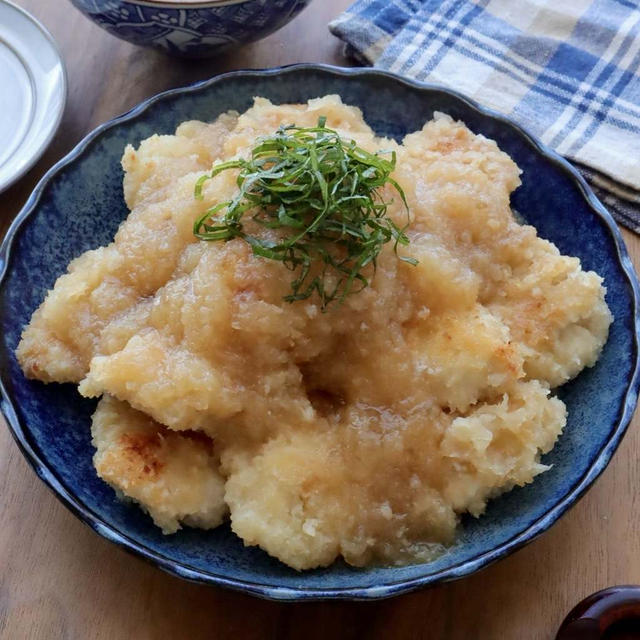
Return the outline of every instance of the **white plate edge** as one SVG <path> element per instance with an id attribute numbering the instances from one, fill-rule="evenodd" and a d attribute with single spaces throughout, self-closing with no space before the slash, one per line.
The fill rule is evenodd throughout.
<path id="1" fill-rule="evenodd" d="M 60 125 L 64 112 L 68 96 L 68 75 L 64 59 L 56 41 L 46 27 L 36 18 L 24 9 L 8 0 L 0 0 L 0 4 L 4 4 L 19 13 L 27 20 L 36 26 L 51 47 L 57 58 L 62 72 L 61 77 L 61 98 L 57 111 L 45 136 L 32 154 L 15 173 L 0 181 L 0 193 L 5 191 L 28 172 L 40 158 L 51 142 Z M 18 148 L 15 153 L 20 153 Z"/>

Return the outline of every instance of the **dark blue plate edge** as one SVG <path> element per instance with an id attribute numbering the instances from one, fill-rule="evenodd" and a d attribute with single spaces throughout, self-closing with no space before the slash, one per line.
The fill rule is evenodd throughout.
<path id="1" fill-rule="evenodd" d="M 137 117 L 158 101 L 180 94 L 197 92 L 201 89 L 235 77 L 258 76 L 274 76 L 308 70 L 343 77 L 369 75 L 385 77 L 416 89 L 446 93 L 478 112 L 501 122 L 515 131 L 527 144 L 566 174 L 577 187 L 595 214 L 603 220 L 615 244 L 620 265 L 626 277 L 633 298 L 635 362 L 630 382 L 625 395 L 618 424 L 584 476 L 552 509 L 527 528 L 497 548 L 438 572 L 409 580 L 369 587 L 328 589 L 312 588 L 287 588 L 231 579 L 180 564 L 143 546 L 102 521 L 77 499 L 45 464 L 32 446 L 18 418 L 10 397 L 5 388 L 4 381 L 0 377 L 0 407 L 15 441 L 32 468 L 62 503 L 83 522 L 103 537 L 169 573 L 189 581 L 225 587 L 271 600 L 288 601 L 336 599 L 349 600 L 371 600 L 391 597 L 443 582 L 458 579 L 490 565 L 520 548 L 548 529 L 579 500 L 605 469 L 624 436 L 636 406 L 640 384 L 640 355 L 638 342 L 640 331 L 640 286 L 621 234 L 613 218 L 596 197 L 578 171 L 566 160 L 540 142 L 519 125 L 501 114 L 483 106 L 457 92 L 435 84 L 419 82 L 377 69 L 343 68 L 330 65 L 305 63 L 267 69 L 233 71 L 184 87 L 165 91 L 142 102 L 129 111 L 97 127 L 46 172 L 9 228 L 0 248 L 0 286 L 2 286 L 11 256 L 11 248 L 21 226 L 33 212 L 48 184 L 58 172 L 78 158 L 106 130 Z"/>

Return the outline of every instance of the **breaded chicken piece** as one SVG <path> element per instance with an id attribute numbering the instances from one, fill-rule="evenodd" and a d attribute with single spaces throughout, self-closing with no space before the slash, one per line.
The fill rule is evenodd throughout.
<path id="1" fill-rule="evenodd" d="M 569 381 L 586 367 L 594 365 L 606 340 L 613 317 L 606 303 L 602 278 L 595 273 L 582 271 L 580 259 L 561 255 L 554 245 L 537 237 L 533 227 L 522 227 L 508 239 L 497 240 L 496 250 L 505 255 L 498 280 L 488 283 L 485 303 L 488 309 L 508 326 L 515 341 L 521 345 L 524 359 L 524 368 L 528 378 L 546 380 L 552 388 Z"/>
<path id="2" fill-rule="evenodd" d="M 145 415 L 109 396 L 104 396 L 99 403 L 92 420 L 92 442 L 95 448 L 94 465 L 99 476 L 124 496 L 137 502 L 166 534 L 176 532 L 182 524 L 209 530 L 219 526 L 228 512 L 224 499 L 224 479 L 220 473 L 218 457 L 209 438 L 200 434 L 177 434 L 161 426 Z"/>
<path id="3" fill-rule="evenodd" d="M 480 403 L 461 415 L 454 415 L 439 444 L 439 450 L 445 462 L 447 482 L 439 486 L 445 499 L 459 513 L 466 511 L 477 517 L 484 512 L 487 500 L 513 488 L 527 484 L 550 467 L 540 463 L 540 455 L 550 452 L 566 423 L 567 411 L 563 402 L 550 394 L 547 384 L 535 381 L 517 382 L 500 398 L 492 403 Z"/>
<path id="4" fill-rule="evenodd" d="M 478 517 L 484 510 L 487 499 L 513 487 L 525 485 L 547 468 L 539 462 L 540 454 L 551 449 L 566 422 L 565 404 L 550 396 L 547 388 L 536 381 L 516 383 L 496 404 L 478 404 L 462 416 L 434 410 L 407 422 L 405 427 L 394 432 L 370 429 L 368 410 L 359 406 L 345 416 L 346 424 L 290 433 L 269 441 L 254 455 L 229 449 L 223 455 L 223 466 L 229 475 L 224 498 L 230 507 L 232 528 L 248 545 L 256 545 L 298 570 L 330 565 L 340 554 L 351 564 L 359 566 L 373 562 L 396 562 L 431 559 L 441 548 L 427 541 L 452 542 L 459 514 L 469 512 Z"/>
<path id="5" fill-rule="evenodd" d="M 561 255 L 554 245 L 538 237 L 534 228 L 511 221 L 492 235 L 484 247 L 479 240 L 468 248 L 466 265 L 460 257 L 462 252 L 446 255 L 431 236 L 417 236 L 411 252 L 421 261 L 415 271 L 405 270 L 406 275 L 427 300 L 434 299 L 427 310 L 434 325 L 440 323 L 452 313 L 459 315 L 460 321 L 478 304 L 507 330 L 512 348 L 517 348 L 526 375 L 531 379 L 545 380 L 553 388 L 575 377 L 582 369 L 595 363 L 606 340 L 613 317 L 605 301 L 605 289 L 602 278 L 595 273 L 583 271 L 577 258 Z M 421 333 L 429 326 L 430 322 L 422 322 Z"/>
<path id="6" fill-rule="evenodd" d="M 409 231 L 412 255 L 420 261 L 416 269 L 404 268 L 404 275 L 427 302 L 429 313 L 453 309 L 470 308 L 477 302 L 485 306 L 508 326 L 513 341 L 521 345 L 525 371 L 529 378 L 546 380 L 553 388 L 576 376 L 586 366 L 593 366 L 608 336 L 608 330 L 613 318 L 606 304 L 602 278 L 593 272 L 584 272 L 577 258 L 562 255 L 554 245 L 538 236 L 535 227 L 521 224 L 515 219 L 510 207 L 510 193 L 520 184 L 518 167 L 494 142 L 473 134 L 461 123 L 454 122 L 447 116 L 436 114 L 436 119 L 419 132 L 408 135 L 398 150 L 397 178 L 405 188 L 414 219 Z M 428 160 L 439 155 L 437 164 Z"/>
<path id="7" fill-rule="evenodd" d="M 125 171 L 124 194 L 132 213 L 121 225 L 112 244 L 87 252 L 70 263 L 67 274 L 61 276 L 25 329 L 16 353 L 26 376 L 49 382 L 78 382 L 83 378 L 97 347 L 101 331 L 108 322 L 146 296 L 151 295 L 171 277 L 184 246 L 195 241 L 192 231 L 194 217 L 206 209 L 207 203 L 195 200 L 193 196 L 194 182 L 221 154 L 224 142 L 236 120 L 233 115 L 224 115 L 213 124 L 183 123 L 174 136 L 154 136 L 142 142 L 137 152 L 129 144 L 121 161 Z"/>
<path id="8" fill-rule="evenodd" d="M 199 256 L 184 274 L 173 279 L 140 309 L 135 308 L 118 320 L 115 330 L 110 326 L 105 329 L 102 341 L 106 353 L 92 358 L 89 373 L 79 386 L 79 392 L 86 396 L 113 395 L 172 429 L 201 429 L 216 437 L 221 427 L 237 435 L 252 429 L 260 430 L 271 414 L 286 415 L 290 421 L 307 422 L 312 412 L 294 356 L 289 352 L 293 336 L 302 336 L 311 321 L 304 312 L 305 306 L 290 307 L 291 315 L 284 313 L 282 298 L 289 285 L 280 272 L 287 270 L 279 264 L 266 262 L 253 256 L 245 242 L 237 240 L 208 251 L 210 245 L 201 242 Z M 265 280 L 271 283 L 269 295 L 255 295 Z M 244 309 L 252 314 L 243 320 Z M 228 422 L 237 415 L 240 422 Z M 190 253 L 199 252 L 196 246 Z"/>

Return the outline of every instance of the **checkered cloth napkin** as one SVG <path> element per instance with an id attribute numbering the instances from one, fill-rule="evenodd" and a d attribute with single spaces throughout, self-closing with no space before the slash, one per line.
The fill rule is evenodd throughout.
<path id="1" fill-rule="evenodd" d="M 619 222 L 640 234 L 640 0 L 358 0 L 328 26 L 333 33 L 347 43 L 347 51 L 361 62 L 421 80 L 445 85 L 471 96 L 482 104 L 509 115 L 559 153 L 571 159 Z"/>

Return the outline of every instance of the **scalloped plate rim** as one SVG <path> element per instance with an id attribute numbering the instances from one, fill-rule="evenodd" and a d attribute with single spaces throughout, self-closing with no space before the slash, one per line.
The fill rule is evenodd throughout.
<path id="1" fill-rule="evenodd" d="M 195 92 L 234 77 L 259 76 L 274 76 L 299 71 L 318 71 L 338 76 L 379 75 L 420 90 L 441 92 L 450 95 L 475 110 L 513 129 L 535 151 L 554 164 L 570 177 L 594 213 L 602 219 L 615 244 L 618 260 L 630 288 L 633 305 L 635 361 L 616 426 L 588 469 L 572 488 L 542 516 L 525 529 L 500 545 L 474 557 L 433 573 L 406 580 L 365 587 L 313 588 L 294 588 L 235 579 L 197 569 L 172 560 L 119 532 L 116 527 L 102 520 L 83 504 L 42 460 L 30 443 L 27 431 L 21 425 L 10 397 L 0 376 L 0 407 L 14 439 L 30 466 L 60 501 L 77 517 L 97 533 L 130 553 L 151 563 L 168 573 L 192 582 L 219 586 L 267 599 L 279 601 L 340 600 L 375 600 L 391 597 L 467 576 L 513 553 L 547 530 L 567 511 L 574 506 L 606 468 L 626 432 L 637 403 L 640 384 L 640 286 L 620 231 L 612 217 L 592 191 L 584 179 L 570 163 L 509 118 L 456 91 L 437 84 L 417 81 L 386 71 L 368 68 L 349 68 L 317 63 L 303 63 L 263 69 L 237 70 L 157 94 L 143 101 L 128 111 L 96 127 L 45 173 L 8 229 L 0 247 L 0 288 L 3 284 L 10 260 L 13 242 L 23 224 L 34 212 L 46 187 L 62 169 L 76 161 L 102 133 L 122 123 L 138 118 L 152 105 L 175 95 Z"/>

